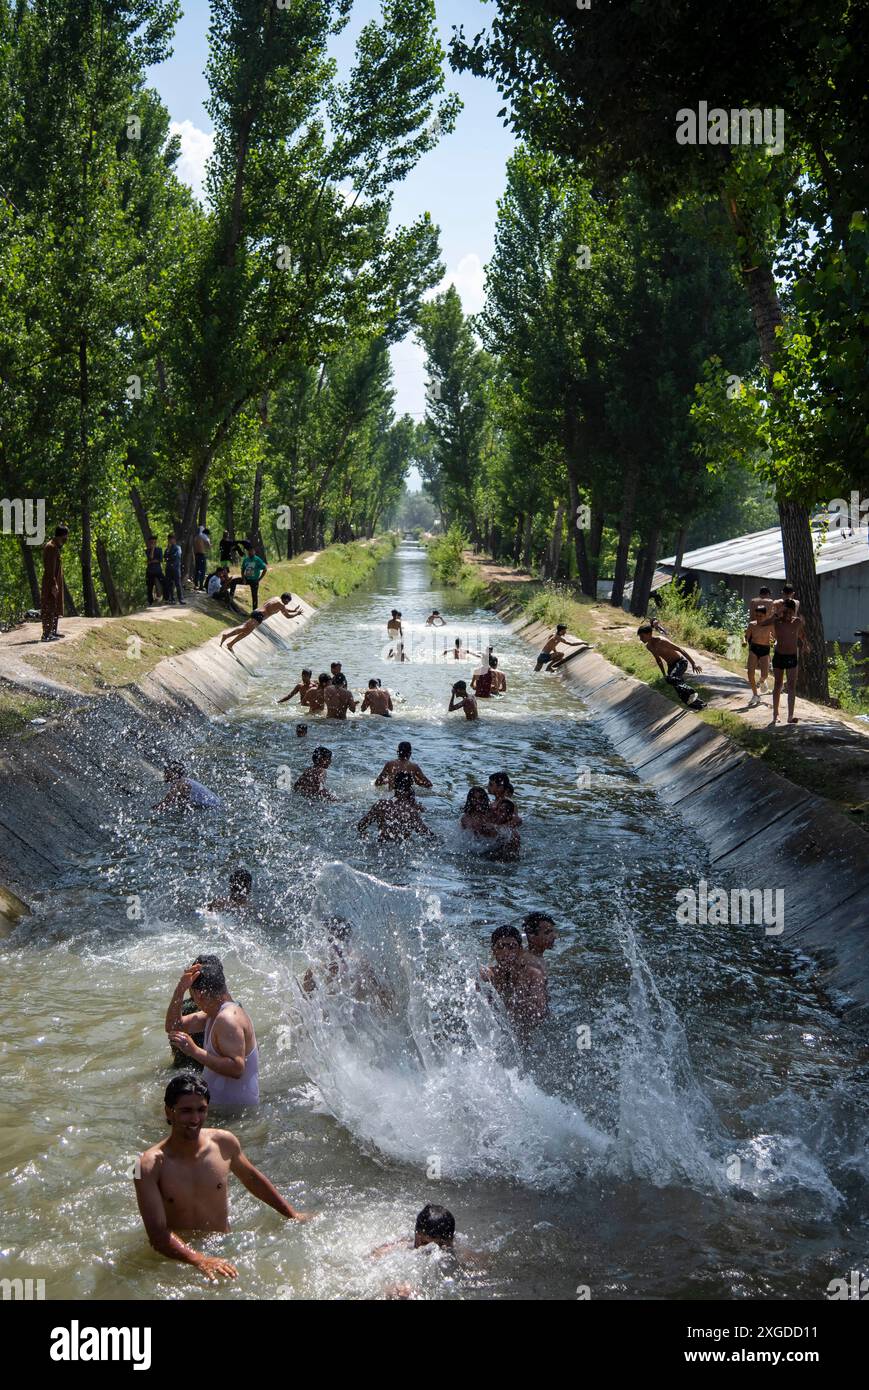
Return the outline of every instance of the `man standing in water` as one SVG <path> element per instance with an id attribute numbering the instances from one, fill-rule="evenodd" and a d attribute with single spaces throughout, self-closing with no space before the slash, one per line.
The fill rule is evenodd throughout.
<path id="1" fill-rule="evenodd" d="M 311 714 L 321 714 L 325 708 L 326 691 L 331 683 L 331 677 L 326 673 L 320 673 L 316 685 L 312 684 L 300 697 L 300 703 L 306 706 Z"/>
<path id="2" fill-rule="evenodd" d="M 379 786 L 388 785 L 390 790 L 394 789 L 397 772 L 405 771 L 410 773 L 415 784 L 429 789 L 434 785 L 422 771 L 418 764 L 412 761 L 412 744 L 407 741 L 402 741 L 398 746 L 396 759 L 387 762 L 381 772 L 375 780 L 374 785 Z"/>
<path id="3" fill-rule="evenodd" d="M 787 672 L 788 724 L 796 724 L 799 720 L 794 716 L 800 648 L 806 651 L 811 649 L 807 639 L 805 621 L 798 613 L 796 601 L 792 598 L 783 600 L 783 612 L 774 625 L 776 645 L 772 664 L 774 672 L 773 711 L 772 724 L 778 723 L 780 701 L 783 683 Z"/>
<path id="4" fill-rule="evenodd" d="M 291 701 L 298 694 L 300 698 L 300 703 L 305 703 L 305 696 L 311 687 L 312 681 L 312 671 L 306 667 L 301 673 L 301 678 L 288 694 L 276 703 L 281 704 Z"/>
<path id="5" fill-rule="evenodd" d="M 223 1258 L 203 1255 L 182 1241 L 175 1231 L 228 1232 L 229 1226 L 228 1177 L 232 1172 L 254 1197 L 272 1208 L 286 1220 L 307 1221 L 312 1217 L 293 1208 L 243 1153 L 240 1142 L 229 1130 L 205 1128 L 211 1096 L 208 1085 L 196 1076 L 176 1076 L 167 1086 L 164 1097 L 165 1115 L 171 1131 L 168 1137 L 144 1152 L 138 1160 L 135 1187 L 139 1211 L 151 1246 L 165 1257 L 194 1265 L 211 1281 L 237 1277 L 237 1269 Z"/>
<path id="6" fill-rule="evenodd" d="M 222 962 L 216 955 L 202 955 L 181 975 L 167 1010 L 165 1028 L 172 1046 L 201 1064 L 213 1103 L 232 1107 L 257 1105 L 259 1101 L 258 1046 L 252 1022 L 243 1008 L 233 1001 L 228 991 Z M 189 988 L 197 1012 L 184 1015 L 182 1010 L 185 993 Z M 204 1030 L 204 1044 L 199 1048 L 190 1035 Z"/>
<path id="7" fill-rule="evenodd" d="M 324 699 L 327 717 L 331 719 L 346 721 L 348 710 L 355 713 L 357 705 L 354 698 L 348 689 L 346 677 L 340 673 L 334 676 L 330 684 L 325 688 Z"/>
<path id="8" fill-rule="evenodd" d="M 459 681 L 453 684 L 448 713 L 459 709 L 463 710 L 468 721 L 478 720 L 479 714 L 476 698 L 468 692 L 466 682 Z"/>
<path id="9" fill-rule="evenodd" d="M 321 799 L 333 802 L 337 799 L 328 792 L 325 786 L 325 778 L 333 756 L 331 750 L 324 747 L 318 747 L 312 753 L 312 765 L 304 771 L 294 784 L 293 790 L 312 799 Z"/>
<path id="10" fill-rule="evenodd" d="M 368 681 L 368 689 L 364 695 L 361 707 L 361 713 L 369 711 L 373 714 L 391 718 L 393 706 L 390 692 L 381 688 L 376 678 Z"/>
<path id="11" fill-rule="evenodd" d="M 548 1013 L 548 1005 L 545 976 L 538 963 L 532 960 L 529 953 L 523 951 L 521 934 L 514 926 L 501 926 L 492 933 L 491 941 L 494 964 L 480 970 L 480 980 L 492 985 L 499 995 L 520 1037 L 526 1041 L 532 1030 L 541 1023 Z"/>
<path id="12" fill-rule="evenodd" d="M 287 606 L 292 600 L 291 593 L 284 593 L 278 598 L 269 599 L 261 609 L 256 609 L 244 623 L 232 629 L 228 629 L 221 635 L 220 642 L 222 648 L 226 642 L 226 650 L 231 651 L 235 645 L 253 632 L 267 619 L 280 611 L 287 620 L 301 615 L 302 611 L 300 607 L 290 610 Z"/>
<path id="13" fill-rule="evenodd" d="M 394 779 L 394 799 L 378 801 L 357 824 L 357 832 L 361 837 L 369 826 L 378 826 L 380 843 L 397 843 L 408 839 L 415 834 L 436 838 L 424 821 L 414 795 L 414 779 L 410 772 L 402 770 L 396 773 Z"/>
<path id="14" fill-rule="evenodd" d="M 40 613 L 42 624 L 42 642 L 61 640 L 63 635 L 58 632 L 59 617 L 64 614 L 64 583 L 62 559 L 62 551 L 70 533 L 67 525 L 58 525 L 55 530 L 54 536 L 43 548 L 43 571 L 40 600 Z"/>

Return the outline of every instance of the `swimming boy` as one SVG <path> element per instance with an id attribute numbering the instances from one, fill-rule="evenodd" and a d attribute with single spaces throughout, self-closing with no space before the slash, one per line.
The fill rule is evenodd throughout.
<path id="1" fill-rule="evenodd" d="M 304 696 L 311 687 L 312 683 L 312 671 L 307 668 L 302 670 L 300 680 L 287 695 L 278 701 L 279 704 L 289 702 L 298 694 L 300 697 L 300 703 L 304 703 Z"/>
<path id="2" fill-rule="evenodd" d="M 325 788 L 325 778 L 333 757 L 332 751 L 324 747 L 319 747 L 313 750 L 312 759 L 312 765 L 304 771 L 294 784 L 294 791 L 313 799 L 317 798 L 332 801 L 338 800 Z"/>
<path id="3" fill-rule="evenodd" d="M 459 709 L 463 710 L 468 721 L 478 720 L 479 714 L 476 698 L 468 692 L 466 682 L 460 680 L 453 685 L 448 713 Z"/>
<path id="4" fill-rule="evenodd" d="M 135 1191 L 140 1214 L 151 1246 L 165 1257 L 196 1266 L 210 1280 L 237 1277 L 237 1269 L 222 1257 L 204 1256 L 180 1239 L 177 1230 L 224 1232 L 229 1230 L 228 1178 L 231 1172 L 260 1201 L 270 1206 L 286 1220 L 306 1221 L 312 1218 L 291 1206 L 243 1153 L 240 1142 L 229 1130 L 206 1128 L 210 1095 L 207 1083 L 189 1075 L 172 1078 L 164 1094 L 165 1117 L 171 1129 L 168 1137 L 144 1152 L 136 1165 Z"/>
<path id="5" fill-rule="evenodd" d="M 398 772 L 405 771 L 410 773 L 415 784 L 427 788 L 431 788 L 433 784 L 422 771 L 418 764 L 412 761 L 412 744 L 407 741 L 402 741 L 398 746 L 396 759 L 388 761 L 374 782 L 375 786 L 389 785 L 390 790 L 394 789 L 395 777 Z"/>
<path id="6" fill-rule="evenodd" d="M 305 705 L 311 714 L 321 714 L 325 708 L 326 691 L 331 683 L 331 677 L 326 673 L 320 673 L 316 684 L 312 684 L 309 688 L 300 698 L 300 702 Z"/>
<path id="7" fill-rule="evenodd" d="M 361 709 L 361 713 L 369 711 L 373 714 L 385 717 L 392 717 L 393 705 L 390 692 L 381 688 L 376 678 L 368 681 L 368 688 L 363 698 Z"/>
<path id="8" fill-rule="evenodd" d="M 171 1046 L 200 1064 L 214 1104 L 237 1107 L 257 1105 L 259 1101 L 259 1058 L 257 1041 L 252 1021 L 242 1006 L 234 1001 L 228 990 L 222 963 L 217 955 L 201 955 L 182 974 L 167 1008 L 165 1027 Z M 196 1008 L 194 1012 L 185 1014 L 182 1009 L 185 993 L 189 990 Z M 205 1030 L 202 1046 L 197 1045 L 192 1036 Z"/>
<path id="9" fill-rule="evenodd" d="M 540 967 L 523 948 L 521 935 L 514 926 L 501 926 L 492 933 L 491 942 L 494 964 L 480 970 L 480 980 L 492 985 L 499 995 L 520 1035 L 527 1038 L 531 1030 L 547 1016 L 548 1006 L 545 976 Z"/>
<path id="10" fill-rule="evenodd" d="M 212 911 L 230 910 L 237 911 L 245 911 L 250 905 L 249 899 L 252 887 L 252 874 L 242 867 L 231 872 L 229 880 L 229 897 L 216 898 L 209 902 L 207 910 Z"/>
<path id="11" fill-rule="evenodd" d="M 409 771 L 397 771 L 394 780 L 394 798 L 377 801 L 357 824 L 357 831 L 361 837 L 368 827 L 374 825 L 378 828 L 380 843 L 395 843 L 403 841 L 416 834 L 436 838 L 424 821 L 414 795 L 414 780 Z"/>

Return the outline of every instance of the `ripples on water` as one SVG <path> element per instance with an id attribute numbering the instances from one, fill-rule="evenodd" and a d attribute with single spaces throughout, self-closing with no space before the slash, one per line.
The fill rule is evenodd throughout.
<path id="1" fill-rule="evenodd" d="M 635 779 L 559 678 L 533 676 L 533 655 L 496 620 L 453 594 L 431 591 L 423 553 L 407 546 L 361 591 L 300 632 L 293 659 L 277 658 L 233 714 L 192 730 L 166 723 L 166 745 L 226 799 L 227 822 L 150 815 L 160 792 L 131 752 L 121 769 L 112 858 L 72 867 L 66 885 L 3 945 L 7 1199 L 4 1262 L 46 1276 L 48 1297 L 373 1298 L 398 1280 L 433 1298 L 571 1298 L 581 1283 L 596 1297 L 822 1297 L 829 1280 L 859 1266 L 865 1250 L 865 1050 L 813 983 L 811 964 L 753 928 L 683 927 L 675 922 L 675 892 L 708 873 L 704 849 L 681 820 Z M 295 1203 L 322 1213 L 310 1226 L 287 1227 L 235 1185 L 232 1234 L 207 1240 L 239 1264 L 239 1282 L 214 1288 L 150 1252 L 141 1232 L 127 1169 L 136 1153 L 162 1136 L 166 1003 L 183 965 L 202 948 L 223 955 L 232 992 L 252 1012 L 262 1050 L 263 1105 L 231 1123 L 251 1157 Z M 505 1019 L 473 987 L 493 927 L 542 906 L 555 913 L 560 939 L 548 957 L 553 1013 L 523 1056 Z M 416 629 L 434 605 L 495 645 L 509 684 L 507 699 L 482 706 L 478 725 L 445 714 L 451 683 L 477 663 L 382 663 L 386 616 L 397 605 Z M 355 823 L 375 798 L 371 780 L 404 736 L 436 786 L 421 802 L 439 842 L 384 849 L 356 838 Z M 327 725 L 312 718 L 308 740 L 295 740 L 296 706 L 275 707 L 303 664 L 322 669 L 341 658 L 353 688 L 378 675 L 398 692 L 396 717 Z M 498 866 L 480 859 L 456 827 L 468 786 L 508 769 L 524 821 L 521 863 Z M 396 1005 L 382 1009 L 352 984 L 306 996 L 297 984 L 309 963 L 321 971 L 327 956 L 322 919 L 336 912 L 354 920 L 356 948 Z M 407 1231 L 427 1200 L 446 1203 L 481 1261 L 466 1269 L 435 1250 L 371 1261 L 370 1249 Z M 314 808 L 286 790 L 320 741 L 335 750 L 329 782 L 340 804 Z M 255 910 L 240 920 L 203 911 L 239 862 L 255 872 Z"/>

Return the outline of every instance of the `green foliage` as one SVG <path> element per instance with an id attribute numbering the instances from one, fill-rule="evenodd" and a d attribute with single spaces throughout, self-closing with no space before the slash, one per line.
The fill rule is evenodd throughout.
<path id="1" fill-rule="evenodd" d="M 445 535 L 428 542 L 428 553 L 435 578 L 440 584 L 451 585 L 456 584 L 463 566 L 463 553 L 468 549 L 469 537 L 458 523 L 453 523 Z"/>
<path id="2" fill-rule="evenodd" d="M 863 682 L 863 673 L 869 666 L 869 662 L 857 656 L 857 646 L 843 650 L 839 643 L 834 643 L 834 653 L 829 663 L 830 669 L 829 680 L 831 697 L 840 708 L 851 714 L 869 714 L 869 695 Z"/>

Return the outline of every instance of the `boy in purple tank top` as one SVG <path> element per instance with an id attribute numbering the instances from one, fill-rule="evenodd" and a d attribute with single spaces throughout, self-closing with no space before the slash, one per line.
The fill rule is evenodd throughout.
<path id="1" fill-rule="evenodd" d="M 244 1009 L 232 999 L 227 988 L 222 962 L 216 955 L 201 955 L 180 977 L 167 1010 L 165 1025 L 171 1046 L 201 1064 L 213 1104 L 232 1107 L 256 1105 L 259 1101 L 258 1046 L 252 1022 Z M 197 1012 L 184 1015 L 182 1011 L 184 997 L 189 988 Z M 198 1046 L 191 1035 L 204 1032 L 203 1046 Z"/>

